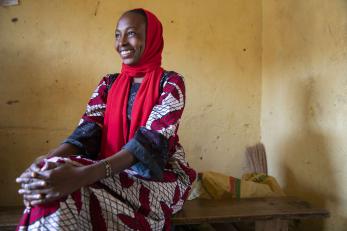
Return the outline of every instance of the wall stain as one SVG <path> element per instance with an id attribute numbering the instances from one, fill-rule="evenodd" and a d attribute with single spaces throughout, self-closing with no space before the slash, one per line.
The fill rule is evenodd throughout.
<path id="1" fill-rule="evenodd" d="M 9 105 L 15 104 L 21 102 L 18 100 L 10 100 L 5 103 Z"/>
<path id="2" fill-rule="evenodd" d="M 19 18 L 15 17 L 11 19 L 11 22 L 15 23 L 19 20 L 17 19 Z"/>
<path id="3" fill-rule="evenodd" d="M 203 108 L 204 113 L 205 112 L 208 111 L 213 105 L 214 104 L 209 104 L 207 105 Z"/>
<path id="4" fill-rule="evenodd" d="M 100 1 L 98 1 L 95 8 L 94 15 L 95 16 L 97 16 L 98 11 L 100 3 Z"/>

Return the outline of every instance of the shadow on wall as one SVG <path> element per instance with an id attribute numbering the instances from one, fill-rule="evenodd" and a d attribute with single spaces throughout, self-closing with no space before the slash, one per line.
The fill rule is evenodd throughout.
<path id="1" fill-rule="evenodd" d="M 341 95 L 345 98 L 341 84 L 344 80 L 346 57 L 345 49 L 346 43 L 347 1 L 340 0 L 332 1 L 306 1 L 294 0 L 292 1 L 270 1 L 265 3 L 265 7 L 264 22 L 270 25 L 264 24 L 264 38 L 263 80 L 265 84 L 265 105 L 270 109 L 274 108 L 279 114 L 268 118 L 276 118 L 280 121 L 270 121 L 264 116 L 266 124 L 270 128 L 277 124 L 283 126 L 278 128 L 280 137 L 266 136 L 276 152 L 270 154 L 277 160 L 277 174 L 281 176 L 285 192 L 289 195 L 297 196 L 309 201 L 315 205 L 327 208 L 331 213 L 331 219 L 305 221 L 300 226 L 301 230 L 309 231 L 336 230 L 346 230 L 347 222 L 344 191 L 346 187 L 345 178 L 342 174 L 340 161 L 345 159 L 344 145 L 340 148 L 333 145 L 341 142 L 345 138 L 334 132 L 343 128 L 345 117 L 334 117 L 342 114 L 346 105 L 338 103 L 334 109 L 331 96 Z M 322 18 L 322 15 L 327 15 L 334 12 L 328 20 Z M 342 118 L 343 122 L 337 121 Z"/>
<path id="2" fill-rule="evenodd" d="M 72 102 L 72 99 L 80 102 L 81 95 L 79 91 L 75 90 L 77 81 L 78 71 L 71 68 L 67 65 L 61 65 L 58 70 L 54 66 L 56 63 L 52 57 L 45 64 L 44 59 L 51 54 L 45 55 L 28 47 L 26 50 L 21 52 L 14 63 L 6 65 L 8 75 L 4 82 L 4 86 L 11 86 L 4 90 L 9 91 L 8 95 L 5 91 L 5 97 L 12 97 L 18 101 L 16 104 L 2 104 L 2 108 L 4 116 L 0 126 L 0 148 L 4 154 L 0 158 L 0 169 L 3 169 L 0 179 L 0 187 L 6 188 L 6 193 L 0 198 L 0 204 L 3 206 L 22 205 L 22 199 L 17 192 L 19 187 L 15 180 L 29 165 L 35 158 L 46 153 L 51 149 L 61 143 L 70 133 L 74 126 L 69 125 L 78 123 L 80 112 L 76 109 L 79 102 Z M 7 52 L 10 57 L 16 57 L 16 50 L 9 47 Z M 49 70 L 57 70 L 54 72 Z M 88 99 L 86 98 L 83 103 Z"/>
<path id="3" fill-rule="evenodd" d="M 280 157 L 280 169 L 282 169 L 283 181 L 285 182 L 284 189 L 287 195 L 297 196 L 305 199 L 309 201 L 315 206 L 328 208 L 328 202 L 336 204 L 338 203 L 336 196 L 339 190 L 337 180 L 334 176 L 333 167 L 329 157 L 328 145 L 330 137 L 319 130 L 316 125 L 319 110 L 319 105 L 313 105 L 314 99 L 311 92 L 315 91 L 315 83 L 313 78 L 309 78 L 308 82 L 299 82 L 294 96 L 296 104 L 295 128 L 289 131 L 289 136 L 285 138 L 283 143 L 278 146 L 282 153 L 277 153 Z M 326 220 L 308 220 L 303 222 L 299 226 L 300 230 L 311 231 L 323 231 L 324 229 Z"/>

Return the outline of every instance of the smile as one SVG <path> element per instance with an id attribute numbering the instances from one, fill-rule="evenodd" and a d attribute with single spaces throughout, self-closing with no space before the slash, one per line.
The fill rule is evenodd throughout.
<path id="1" fill-rule="evenodd" d="M 122 54 L 120 55 L 126 55 L 130 54 L 131 51 L 130 50 L 127 50 L 119 52 Z"/>
<path id="2" fill-rule="evenodd" d="M 133 51 L 134 50 L 122 50 L 121 52 L 120 50 L 120 54 L 122 57 L 126 57 L 130 55 Z"/>

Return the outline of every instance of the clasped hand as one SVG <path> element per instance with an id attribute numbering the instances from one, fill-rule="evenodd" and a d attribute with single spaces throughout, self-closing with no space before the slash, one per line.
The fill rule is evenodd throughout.
<path id="1" fill-rule="evenodd" d="M 44 160 L 44 165 L 40 168 L 38 164 L 34 162 L 29 168 L 16 179 L 17 183 L 21 184 L 21 188 L 19 189 L 18 193 L 22 195 L 26 206 L 42 204 L 48 203 L 61 198 L 73 192 L 82 187 L 81 180 L 83 175 L 82 171 L 84 167 L 79 167 L 75 166 L 70 163 L 66 162 L 65 163 L 51 162 Z"/>

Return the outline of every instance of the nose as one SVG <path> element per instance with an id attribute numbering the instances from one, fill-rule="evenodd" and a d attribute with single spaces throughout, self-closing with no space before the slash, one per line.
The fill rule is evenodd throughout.
<path id="1" fill-rule="evenodd" d="M 127 37 L 124 33 L 124 35 L 121 35 L 118 41 L 119 45 L 122 46 L 127 45 L 128 41 Z"/>

